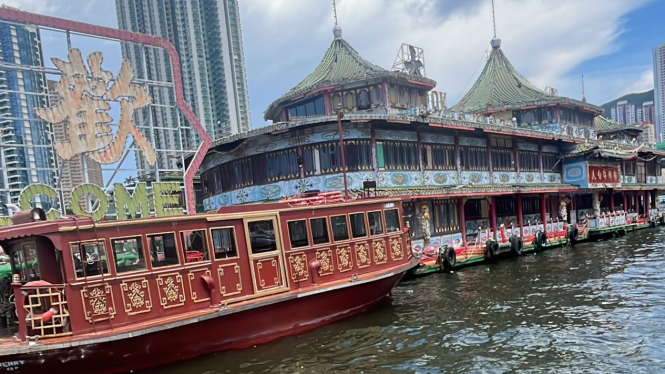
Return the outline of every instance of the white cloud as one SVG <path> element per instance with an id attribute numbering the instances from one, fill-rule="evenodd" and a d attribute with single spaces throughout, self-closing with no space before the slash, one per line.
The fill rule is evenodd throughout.
<path id="1" fill-rule="evenodd" d="M 481 68 L 472 76 L 492 37 L 492 15 L 490 1 L 445 4 L 440 0 L 368 0 L 362 1 L 338 0 L 338 15 L 345 39 L 367 59 L 385 68 L 391 67 L 402 42 L 425 48 L 427 76 L 438 81 L 437 90 L 448 92 L 449 104 L 454 102 L 470 78 L 475 79 Z M 543 0 L 502 0 L 496 2 L 497 34 L 503 39 L 502 48 L 510 60 L 521 73 L 539 87 L 552 86 L 558 88 L 560 94 L 581 98 L 579 78 L 567 76 L 572 68 L 588 60 L 615 52 L 620 48 L 617 39 L 623 31 L 622 16 L 645 4 L 646 0 L 606 0 L 601 3 L 593 0 L 562 0 L 555 2 Z M 246 0 L 240 3 L 253 113 L 254 127 L 258 127 L 260 114 L 270 102 L 291 88 L 315 68 L 332 40 L 333 16 L 329 1 L 295 0 Z M 596 81 L 589 77 L 586 96 L 593 101 Z M 610 89 L 617 92 L 628 85 Z M 640 66 L 637 76 L 644 71 Z"/>

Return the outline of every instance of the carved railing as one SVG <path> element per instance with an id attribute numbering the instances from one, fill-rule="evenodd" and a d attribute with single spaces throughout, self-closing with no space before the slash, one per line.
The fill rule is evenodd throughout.
<path id="1" fill-rule="evenodd" d="M 12 283 L 16 305 L 16 310 L 19 322 L 19 331 L 18 336 L 21 341 L 28 340 L 34 340 L 72 335 L 69 325 L 69 315 L 66 298 L 64 285 L 54 285 L 41 281 L 30 282 L 23 286 L 19 283 Z"/>

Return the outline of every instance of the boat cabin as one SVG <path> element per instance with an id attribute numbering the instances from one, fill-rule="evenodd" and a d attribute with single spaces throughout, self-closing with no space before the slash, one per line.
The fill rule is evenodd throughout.
<path id="1" fill-rule="evenodd" d="M 228 207 L 209 214 L 128 220 L 96 223 L 90 218 L 73 217 L 52 221 L 37 220 L 0 229 L 0 244 L 10 256 L 20 341 L 116 331 L 139 324 L 153 325 L 217 311 L 235 303 L 251 303 L 261 298 L 307 290 L 315 291 L 323 285 L 363 278 L 369 274 L 408 264 L 410 258 L 408 229 L 402 222 L 401 200 L 394 198 L 373 198 L 345 201 L 339 193 L 323 193 L 315 196 L 284 200 L 276 203 Z"/>

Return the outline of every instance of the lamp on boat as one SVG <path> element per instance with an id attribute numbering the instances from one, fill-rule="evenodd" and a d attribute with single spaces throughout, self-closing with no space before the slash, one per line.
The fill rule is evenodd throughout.
<path id="1" fill-rule="evenodd" d="M 16 212 L 12 217 L 13 224 L 20 224 L 41 221 L 46 221 L 46 215 L 44 210 L 40 208 L 31 208 L 33 209 L 22 211 Z"/>

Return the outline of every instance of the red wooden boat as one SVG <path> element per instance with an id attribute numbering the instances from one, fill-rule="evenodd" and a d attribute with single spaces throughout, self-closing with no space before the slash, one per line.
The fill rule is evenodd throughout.
<path id="1" fill-rule="evenodd" d="M 43 222 L 38 210 L 16 214 L 15 220 L 34 221 L 0 229 L 0 244 L 11 257 L 14 276 L 13 287 L 18 318 L 18 333 L 0 340 L 0 369 L 20 373 L 42 373 L 46 370 L 70 374 L 122 372 L 185 359 L 212 351 L 246 347 L 287 335 L 300 333 L 364 310 L 387 295 L 404 274 L 418 262 L 411 256 L 408 228 L 402 225 L 401 201 L 392 197 L 345 201 L 340 194 L 330 194 L 287 200 L 276 203 L 223 208 L 214 213 L 96 223 L 89 218 L 71 218 Z"/>

